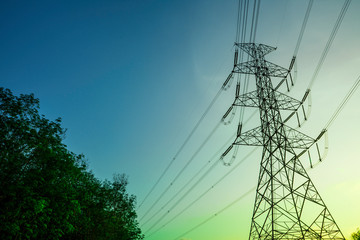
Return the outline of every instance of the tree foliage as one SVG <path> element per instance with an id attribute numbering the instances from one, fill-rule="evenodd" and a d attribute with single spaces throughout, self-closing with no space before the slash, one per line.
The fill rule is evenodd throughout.
<path id="1" fill-rule="evenodd" d="M 89 171 L 83 155 L 78 155 L 69 151 L 63 141 L 65 131 L 61 126 L 61 119 L 51 121 L 39 114 L 39 100 L 35 98 L 33 94 L 16 96 L 8 89 L 0 88 L 0 233 L 1 239 L 109 239 L 134 240 L 144 238 L 136 220 L 135 203 L 135 197 L 126 192 L 127 179 L 125 175 L 114 175 L 113 181 L 100 181 Z"/>
<path id="2" fill-rule="evenodd" d="M 357 231 L 353 233 L 352 234 L 351 236 L 353 240 L 360 240 L 360 229 L 357 229 Z"/>

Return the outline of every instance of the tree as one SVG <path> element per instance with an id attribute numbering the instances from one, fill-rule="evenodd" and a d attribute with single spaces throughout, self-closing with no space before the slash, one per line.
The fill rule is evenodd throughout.
<path id="1" fill-rule="evenodd" d="M 69 151 L 63 141 L 65 131 L 61 126 L 61 118 L 51 121 L 39 114 L 39 100 L 35 98 L 33 94 L 16 96 L 8 89 L 0 88 L 0 222 L 0 236 L 4 239 L 128 239 L 132 240 L 143 238 L 137 222 L 134 207 L 135 197 L 127 195 L 126 190 L 127 179 L 123 174 L 115 177 L 113 183 L 107 181 L 103 182 L 95 178 L 93 174 L 87 170 L 87 166 L 83 155 L 78 155 Z M 117 206 L 126 206 L 121 209 Z"/>
<path id="2" fill-rule="evenodd" d="M 357 229 L 357 231 L 353 233 L 352 232 L 351 238 L 352 236 L 353 240 L 360 240 L 360 229 Z"/>

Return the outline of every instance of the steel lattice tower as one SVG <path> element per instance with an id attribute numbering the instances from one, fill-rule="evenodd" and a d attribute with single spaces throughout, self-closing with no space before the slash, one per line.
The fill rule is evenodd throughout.
<path id="1" fill-rule="evenodd" d="M 284 79 L 288 77 L 290 70 L 279 66 L 265 60 L 263 56 L 277 49 L 266 45 L 251 43 L 235 43 L 238 48 L 248 54 L 252 60 L 237 64 L 237 55 L 236 51 L 233 73 L 254 75 L 256 82 L 256 90 L 239 96 L 238 89 L 232 106 L 255 107 L 259 108 L 260 114 L 261 126 L 242 133 L 240 128 L 235 141 L 223 155 L 223 157 L 229 152 L 233 145 L 263 146 L 263 149 L 253 214 L 249 239 L 345 239 L 299 159 L 319 138 L 314 139 L 286 125 L 282 118 L 280 111 L 287 110 L 297 112 L 305 100 L 299 101 L 284 94 L 274 89 L 271 78 L 277 78 Z"/>

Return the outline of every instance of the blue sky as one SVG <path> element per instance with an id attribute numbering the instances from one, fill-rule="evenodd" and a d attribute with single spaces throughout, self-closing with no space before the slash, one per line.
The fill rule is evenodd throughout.
<path id="1" fill-rule="evenodd" d="M 90 168 L 99 179 L 110 178 L 114 172 L 129 174 L 129 191 L 142 200 L 181 145 L 222 84 L 232 67 L 236 27 L 237 1 L 195 0 L 191 1 L 129 0 L 114 1 L 1 1 L 0 6 L 0 72 L 1 86 L 9 88 L 16 94 L 33 92 L 40 100 L 42 113 L 51 119 L 62 117 L 64 127 L 68 129 L 65 142 L 73 152 L 86 154 Z M 360 131 L 358 126 L 360 93 L 355 94 L 329 130 L 330 150 L 325 161 L 309 172 L 311 177 L 346 237 L 359 226 L 360 209 L 357 203 L 360 191 L 358 138 Z M 360 2 L 353 0 L 312 90 L 312 113 L 309 120 L 302 130 L 315 138 L 359 75 L 360 51 L 358 44 L 360 37 L 359 18 Z M 278 1 L 262 1 L 257 36 L 258 42 L 278 47 L 277 51 L 269 55 L 269 60 L 287 68 L 291 59 L 308 1 Z M 154 239 L 172 239 L 216 212 L 256 184 L 259 160 L 259 155 L 255 155 L 194 209 L 160 232 Z M 308 84 L 344 1 L 315 1 L 298 56 L 298 80 L 290 95 L 301 98 Z M 238 239 L 248 234 L 254 195 L 250 195 L 236 205 L 202 227 L 186 235 L 183 239 Z M 196 149 L 228 108 L 235 93 L 230 89 L 222 95 L 187 146 L 164 178 L 159 187 L 139 211 L 140 217 L 192 155 Z M 223 145 L 235 129 L 230 127 L 222 127 L 170 191 L 175 193 L 187 179 Z M 218 166 L 213 174 L 205 180 L 184 204 L 188 203 L 229 169 Z M 252 149 L 241 149 L 241 155 Z"/>

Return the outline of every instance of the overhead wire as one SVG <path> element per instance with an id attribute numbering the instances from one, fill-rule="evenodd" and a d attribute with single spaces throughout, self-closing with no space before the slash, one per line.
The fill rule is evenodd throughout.
<path id="1" fill-rule="evenodd" d="M 243 5 L 243 1 L 239 0 L 238 11 L 238 18 L 237 27 L 236 40 L 237 42 L 241 34 L 241 38 L 243 42 L 244 42 L 246 35 L 246 31 L 248 12 L 249 1 L 246 1 Z M 250 41 L 255 41 L 257 27 L 259 14 L 260 6 L 260 0 L 258 1 L 255 0 L 254 3 L 253 9 L 253 13 L 251 27 Z M 241 19 L 239 13 L 243 11 L 242 31 L 238 30 L 241 25 L 240 20 Z M 246 83 L 243 91 L 247 91 L 248 85 L 248 78 Z M 241 123 L 242 122 L 244 114 L 243 108 L 242 111 L 240 118 Z M 187 193 L 193 189 L 194 188 L 190 188 Z M 179 203 L 176 203 L 176 204 L 172 206 L 175 206 Z M 157 222 L 153 225 L 154 227 L 157 223 Z M 165 215 L 167 215 L 166 212 Z M 160 220 L 162 219 L 161 217 Z"/>
<path id="2" fill-rule="evenodd" d="M 186 187 L 190 185 L 190 184 L 207 166 L 207 165 L 211 163 L 225 147 L 231 140 L 233 138 L 230 138 L 212 157 L 207 161 L 203 167 L 199 169 L 199 171 L 195 174 L 193 176 L 190 180 L 186 182 L 180 190 L 176 192 L 174 196 L 166 203 L 162 206 L 160 210 L 158 211 L 152 216 L 144 223 L 142 224 L 144 225 L 151 220 L 157 215 L 159 214 L 161 210 L 162 210 L 178 196 Z M 182 198 L 185 197 L 183 194 Z M 210 168 L 212 168 L 211 166 Z M 147 231 L 149 231 L 148 229 Z"/>
<path id="3" fill-rule="evenodd" d="M 287 13 L 287 9 L 289 1 L 285 1 L 284 8 L 285 9 L 281 11 L 282 13 L 282 17 L 281 17 L 279 30 L 276 42 L 277 43 L 273 46 L 277 47 L 278 46 L 281 35 L 281 34 L 283 30 L 285 19 Z"/>
<path id="4" fill-rule="evenodd" d="M 346 0 L 340 14 L 324 50 L 309 86 L 309 89 L 315 80 L 319 70 L 326 57 L 327 53 L 331 46 L 332 42 L 335 37 L 343 18 L 350 3 L 350 0 Z M 328 129 L 335 119 L 336 119 L 340 112 L 349 100 L 354 93 L 358 87 L 360 83 L 360 75 L 359 77 L 337 109 L 327 123 L 323 129 Z M 302 39 L 307 20 L 312 6 L 313 0 L 309 0 L 309 4 L 300 33 L 296 47 L 295 46 L 294 56 L 296 56 L 299 49 L 300 43 Z M 243 195 L 241 197 L 225 207 L 219 211 L 209 218 L 194 227 L 185 233 L 179 236 L 179 237 L 192 231 L 201 226 L 222 212 L 229 208 L 241 199 Z M 249 191 L 249 193 L 254 190 L 253 189 Z M 156 233 L 159 229 L 155 231 Z M 174 238 L 177 239 L 179 238 Z"/>
<path id="5" fill-rule="evenodd" d="M 311 95 L 311 89 L 315 81 L 327 55 L 334 39 L 342 22 L 348 8 L 350 4 L 351 0 L 345 0 L 344 4 L 336 21 L 321 56 L 308 86 L 307 91 L 309 94 L 310 97 Z M 307 8 L 301 28 L 297 41 L 294 51 L 292 60 L 290 66 L 290 70 L 294 65 L 296 68 L 296 60 L 300 45 L 305 31 L 310 14 L 313 4 L 314 0 L 309 0 Z M 310 114 L 311 110 L 311 102 L 309 102 L 308 107 L 307 118 Z"/>
<path id="6" fill-rule="evenodd" d="M 194 133 L 214 103 L 217 99 L 226 84 L 224 83 L 222 88 L 221 88 L 200 119 L 190 133 L 172 160 L 168 165 L 147 195 L 140 205 L 139 208 L 140 208 L 148 197 L 153 191 L 159 183 L 173 163 L 177 157 L 183 149 Z M 141 221 L 151 210 L 157 203 L 166 193 L 171 187 L 178 178 L 191 162 L 193 158 L 193 156 L 176 176 L 170 184 L 160 195 L 157 199 L 142 217 Z M 238 6 L 240 13 L 243 7 L 244 14 L 246 10 L 246 12 L 243 16 L 243 30 L 245 25 L 245 29 L 246 31 L 247 17 L 247 12 L 248 8 L 249 4 L 249 0 L 247 0 L 243 5 L 241 0 Z M 252 24 L 251 29 L 252 27 L 252 33 L 256 33 L 256 28 L 259 10 L 260 2 L 257 5 L 257 1 L 255 1 L 253 10 L 253 14 L 257 14 L 256 18 L 253 16 Z M 240 34 L 245 38 L 245 31 L 240 32 L 240 30 L 238 28 L 236 38 L 238 39 Z M 240 16 L 238 13 L 238 19 L 237 28 L 241 25 L 240 20 Z M 253 38 L 251 34 L 249 38 L 254 40 L 254 37 Z M 204 146 L 205 141 L 201 146 L 200 149 Z M 198 152 L 194 154 L 196 154 L 200 151 L 196 151 Z M 255 29 L 253 29 L 254 27 L 255 25 Z M 214 131 L 211 132 L 214 133 Z"/>
<path id="7" fill-rule="evenodd" d="M 170 213 L 183 199 L 197 186 L 205 177 L 210 172 L 219 164 L 219 161 L 215 161 L 211 166 L 200 178 L 197 182 L 190 187 L 185 194 L 172 205 L 157 221 L 153 223 L 153 225 L 145 232 L 147 232 L 151 231 L 154 227 Z"/>
<path id="8" fill-rule="evenodd" d="M 177 240 L 189 233 L 192 232 L 205 224 L 225 211 L 233 206 L 247 196 L 253 192 L 257 187 L 255 185 L 254 187 L 248 190 L 248 191 L 241 195 L 236 199 L 229 204 L 224 207 L 218 211 L 217 212 L 201 222 L 190 229 L 180 234 L 175 238 L 172 240 Z M 311 168 L 307 168 L 307 170 L 311 170 L 317 166 L 318 165 L 315 165 Z"/>
<path id="9" fill-rule="evenodd" d="M 238 1 L 238 9 L 237 22 L 236 33 L 235 42 L 238 42 L 239 41 L 240 31 L 239 33 L 240 25 L 239 27 L 240 23 L 240 19 L 242 6 L 243 1 Z"/>
<path id="10" fill-rule="evenodd" d="M 349 100 L 353 95 L 359 86 L 360 84 L 360 75 L 356 80 L 355 82 L 338 107 L 325 126 L 324 129 L 328 130 L 331 125 L 336 119 L 341 111 L 348 102 Z M 215 217 L 222 213 L 224 211 L 231 207 L 242 199 L 256 189 L 256 186 L 255 186 L 244 194 L 243 194 L 238 198 L 217 212 L 213 215 L 203 221 L 187 231 L 179 235 L 178 237 L 174 238 L 174 240 L 178 239 L 182 236 L 187 234 L 195 230 L 211 220 Z M 317 166 L 320 162 L 320 160 L 317 164 L 316 162 L 313 166 L 307 168 L 307 170 L 311 170 Z"/>
<path id="11" fill-rule="evenodd" d="M 193 129 L 191 131 L 174 156 L 170 162 L 167 166 L 163 171 L 158 179 L 145 197 L 140 204 L 138 208 L 140 208 L 152 193 L 164 176 L 169 169 L 175 161 L 179 155 L 185 147 L 193 135 L 200 125 L 203 120 L 219 97 L 224 87 L 224 85 L 223 85 L 212 100 L 208 107 L 206 109 L 204 113 L 203 113 Z"/>
<path id="12" fill-rule="evenodd" d="M 208 222 L 228 209 L 237 203 L 251 193 L 257 188 L 255 187 L 253 187 L 253 188 L 249 190 L 245 193 L 240 196 L 240 197 L 236 199 L 232 202 L 211 216 L 195 226 L 187 231 L 181 234 L 177 237 L 172 240 L 177 240 L 187 234 L 195 230 Z"/>
<path id="13" fill-rule="evenodd" d="M 259 0 L 254 0 L 254 4 L 253 4 L 251 24 L 249 38 L 249 42 L 255 42 L 256 35 L 261 1 Z M 243 13 L 243 21 L 242 30 L 237 31 L 242 33 L 241 38 L 242 42 L 245 42 L 246 38 L 246 30 L 247 22 L 249 7 L 249 2 L 248 0 L 244 6 Z M 230 165 L 235 160 L 238 150 L 239 146 L 234 142 L 231 144 L 231 148 L 235 147 L 234 148 L 230 162 L 223 161 L 223 165 Z M 240 109 L 240 114 L 238 124 L 238 135 L 241 130 L 243 126 L 243 120 L 245 113 L 245 106 L 238 106 Z M 250 75 L 245 75 L 243 83 L 243 87 L 241 91 L 243 95 L 248 92 Z M 235 99 L 239 97 L 238 92 L 240 92 L 241 80 L 242 75 L 238 74 L 236 90 Z M 240 60 L 242 63 L 244 53 L 242 50 L 240 53 Z M 249 61 L 249 54 L 247 57 L 247 61 Z M 224 157 L 227 153 L 224 153 L 222 157 Z M 237 24 L 238 27 L 242 24 Z"/>
<path id="14" fill-rule="evenodd" d="M 210 133 L 205 139 L 200 146 L 195 152 L 192 156 L 186 163 L 183 168 L 179 171 L 173 179 L 168 186 L 158 197 L 154 202 L 148 209 L 145 213 L 140 220 L 141 221 L 144 219 L 155 206 L 159 201 L 169 190 L 174 184 L 178 179 L 180 176 L 186 169 L 191 163 L 206 144 L 219 127 L 221 122 L 218 122 L 217 124 Z"/>
<path id="15" fill-rule="evenodd" d="M 350 89 L 332 115 L 323 129 L 328 130 L 332 124 L 336 119 L 341 111 L 351 98 L 358 88 L 360 84 L 360 74 Z M 199 224 L 187 231 L 180 235 L 176 238 L 174 239 L 178 239 L 180 237 L 193 231 L 199 227 L 203 225 L 222 212 L 234 205 L 234 204 L 253 191 L 257 187 L 253 187 L 253 188 L 228 205 L 226 206 L 215 214 L 205 220 Z M 311 170 L 317 166 L 320 162 L 316 163 L 311 167 L 308 167 L 307 170 Z"/>
<path id="16" fill-rule="evenodd" d="M 354 84 L 352 86 L 347 94 L 333 114 L 329 120 L 326 124 L 324 128 L 326 131 L 330 127 L 344 107 L 348 102 L 349 100 L 353 95 L 359 86 L 360 84 L 360 75 L 356 80 Z"/>
<path id="17" fill-rule="evenodd" d="M 326 46 L 322 56 L 320 60 L 315 74 L 313 75 L 316 77 L 318 70 L 321 66 L 326 56 L 327 52 L 331 45 L 332 41 L 335 36 L 338 29 L 345 13 L 348 7 L 350 1 L 349 0 L 345 2 L 345 3 L 337 22 Z M 294 57 L 297 54 L 299 47 L 305 28 L 309 15 L 313 1 L 314 0 L 309 0 L 309 4 L 304 20 L 300 34 L 298 40 L 294 53 Z M 357 81 L 356 85 L 354 85 L 353 89 L 351 92 L 343 102 L 341 106 L 334 114 L 326 126 L 327 129 L 333 121 L 337 116 L 341 110 L 348 100 L 356 90 L 358 86 L 360 81 Z M 260 5 L 260 0 L 256 11 L 258 14 Z M 191 133 L 189 139 L 193 133 L 196 129 L 197 125 L 196 124 L 195 130 Z M 310 87 L 313 81 L 314 77 L 313 77 L 312 82 L 310 83 Z M 254 36 L 255 39 L 256 34 L 256 30 Z M 240 1 L 239 3 L 239 9 L 240 7 Z M 254 16 L 253 14 L 253 18 L 254 20 Z M 256 18 L 256 22 L 257 24 L 257 20 Z M 251 28 L 252 30 L 253 32 L 253 28 Z M 360 80 L 360 76 L 359 79 L 357 80 Z M 255 4 L 256 6 L 256 1 Z"/>
<path id="18" fill-rule="evenodd" d="M 256 12 L 255 26 L 254 27 L 253 38 L 252 42 L 255 42 L 257 32 L 258 20 L 260 8 L 261 0 L 258 0 L 258 2 Z"/>
<path id="19" fill-rule="evenodd" d="M 204 178 L 211 172 L 218 163 L 220 161 L 217 161 L 194 183 L 178 200 L 178 201 L 169 208 L 166 213 L 162 215 L 147 231 L 148 233 L 154 227 L 180 203 Z M 214 155 L 193 177 L 185 184 L 184 184 L 182 189 L 176 193 L 175 194 L 163 207 L 148 219 L 144 224 L 144 225 L 151 220 L 157 215 L 173 200 L 187 187 L 188 187 L 194 178 L 204 170 L 207 165 L 213 160 L 213 158 L 217 156 L 221 150 L 225 148 L 231 141 L 236 135 L 237 134 L 233 134 L 230 138 Z M 246 121 L 245 124 L 251 120 L 254 115 L 255 115 L 256 111 L 254 111 L 249 117 Z M 246 156 L 244 160 L 248 158 L 250 156 Z M 223 175 L 223 177 L 228 175 L 230 173 Z"/>
<path id="20" fill-rule="evenodd" d="M 314 0 L 309 0 L 308 6 L 305 14 L 303 22 L 301 28 L 299 36 L 297 40 L 296 46 L 294 51 L 293 56 L 296 57 L 302 40 L 304 34 L 308 19 L 309 19 L 310 14 Z"/>
<path id="21" fill-rule="evenodd" d="M 225 81 L 215 96 L 212 100 L 209 105 L 201 116 L 200 118 L 188 135 L 172 159 L 166 167 L 162 172 L 159 177 L 155 183 L 151 188 L 137 208 L 140 209 L 149 197 L 153 192 L 165 175 L 183 150 L 200 125 L 203 120 L 219 97 L 222 91 L 227 89 L 226 88 L 227 84 L 228 84 L 232 74 L 232 72 L 227 79 Z"/>
<path id="22" fill-rule="evenodd" d="M 228 78 L 224 83 L 209 105 L 196 124 L 178 150 L 172 159 L 167 166 L 163 171 L 160 176 L 142 201 L 139 205 L 138 210 L 144 203 L 152 193 L 158 185 L 177 158 L 179 154 L 180 154 L 187 144 L 197 129 L 216 101 L 220 95 L 223 90 L 225 89 L 229 79 L 229 76 Z M 247 20 L 248 12 L 249 0 L 247 0 L 244 4 L 244 13 L 246 10 L 246 14 L 243 15 L 247 17 L 246 18 L 243 22 L 243 30 L 245 27 L 245 31 L 240 32 L 239 28 L 241 23 L 240 18 L 240 13 L 241 11 L 238 11 L 237 31 L 236 36 L 236 41 L 238 41 L 240 35 L 242 35 L 245 39 Z M 239 10 L 241 10 L 242 6 L 242 1 L 240 0 L 238 6 Z M 253 12 L 255 13 L 256 4 L 256 0 L 255 1 L 254 8 Z M 252 29 L 253 27 L 253 22 L 251 27 Z M 251 32 L 255 31 L 253 30 L 253 28 Z M 252 34 L 251 36 L 250 34 L 250 40 L 251 38 Z M 259 5 L 258 3 L 258 7 L 259 9 Z M 253 20 L 254 22 L 254 18 L 253 16 Z M 256 23 L 257 25 L 257 21 L 256 19 Z"/>
<path id="23" fill-rule="evenodd" d="M 246 155 L 243 159 L 232 168 L 224 175 L 219 178 L 216 182 L 211 185 L 211 187 L 206 190 L 195 199 L 189 204 L 186 206 L 176 215 L 165 223 L 160 227 L 152 233 L 149 236 L 149 237 L 153 235 L 163 228 L 171 222 L 177 218 L 186 211 L 190 208 L 197 202 L 200 200 L 220 183 L 233 172 L 246 160 L 259 148 L 254 148 L 251 152 Z"/>
<path id="24" fill-rule="evenodd" d="M 345 15 L 349 6 L 351 2 L 351 0 L 345 0 L 345 1 L 338 17 L 330 35 L 325 47 L 322 53 L 309 84 L 308 89 L 312 89 L 310 88 L 312 87 L 325 60 L 331 46 Z"/>

